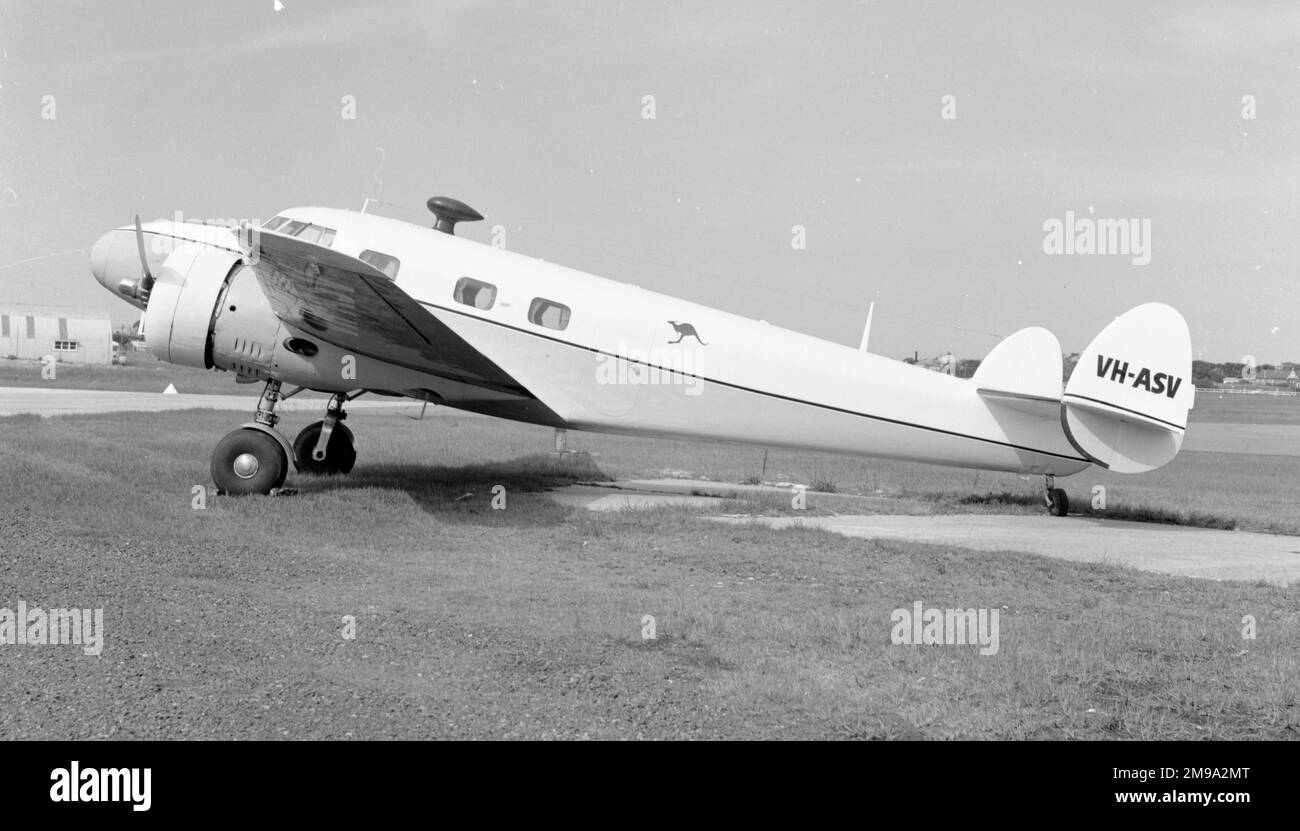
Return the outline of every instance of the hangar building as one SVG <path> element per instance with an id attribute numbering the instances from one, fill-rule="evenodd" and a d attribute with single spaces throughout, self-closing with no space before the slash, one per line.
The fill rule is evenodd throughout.
<path id="1" fill-rule="evenodd" d="M 0 302 L 0 357 L 39 360 L 45 355 L 54 354 L 59 362 L 99 364 L 108 364 L 112 361 L 113 344 L 110 318 L 107 312 L 86 308 L 18 305 Z"/>

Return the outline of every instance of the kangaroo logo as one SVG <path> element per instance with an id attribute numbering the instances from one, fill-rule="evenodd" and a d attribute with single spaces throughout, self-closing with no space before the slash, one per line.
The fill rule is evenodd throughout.
<path id="1" fill-rule="evenodd" d="M 667 343 L 672 344 L 680 343 L 686 337 L 695 337 L 698 342 L 702 345 L 709 345 L 701 339 L 693 325 L 689 323 L 679 323 L 675 321 L 667 321 L 672 325 L 677 334 L 677 339 Z"/>

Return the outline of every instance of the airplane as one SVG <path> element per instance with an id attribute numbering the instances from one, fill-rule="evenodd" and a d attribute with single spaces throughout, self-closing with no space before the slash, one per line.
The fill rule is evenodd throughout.
<path id="1" fill-rule="evenodd" d="M 968 380 L 867 352 L 866 332 L 860 347 L 843 345 L 456 236 L 455 225 L 483 217 L 463 202 L 440 196 L 427 200 L 435 221 L 432 228 L 365 212 L 319 207 L 288 208 L 260 226 L 234 228 L 168 220 L 121 226 L 100 236 L 89 253 L 91 273 L 106 289 L 142 310 L 147 347 L 165 362 L 233 373 L 238 381 L 264 384 L 253 419 L 219 440 L 210 460 L 217 491 L 234 495 L 268 494 L 284 486 L 291 461 L 300 474 L 348 474 L 356 460 L 354 435 L 344 424 L 347 403 L 364 393 L 405 397 L 511 420 L 571 430 L 726 442 L 900 460 L 1044 476 L 1044 504 L 1055 517 L 1069 514 L 1068 495 L 1054 481 L 1096 466 L 1124 474 L 1151 471 L 1173 460 L 1182 444 L 1193 399 L 1190 332 L 1180 313 L 1164 303 L 1144 303 L 1113 319 L 1087 347 L 1064 385 L 1060 341 L 1041 326 L 1021 329 L 996 345 Z M 276 404 L 307 389 L 331 394 L 322 416 L 290 441 L 277 430 Z"/>

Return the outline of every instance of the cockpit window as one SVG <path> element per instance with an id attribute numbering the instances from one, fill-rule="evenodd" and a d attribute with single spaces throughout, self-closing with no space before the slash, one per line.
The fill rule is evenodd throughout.
<path id="1" fill-rule="evenodd" d="M 570 308 L 560 303 L 542 298 L 535 298 L 531 303 L 528 315 L 529 321 L 536 325 L 557 330 L 564 330 L 569 322 Z"/>
<path id="2" fill-rule="evenodd" d="M 288 222 L 288 218 L 283 216 L 276 216 L 264 223 L 262 227 L 264 230 L 275 231 L 287 222 Z"/>
<path id="3" fill-rule="evenodd" d="M 396 258 L 386 254 L 370 250 L 366 250 L 361 252 L 358 258 L 374 267 L 385 274 L 390 279 L 395 279 L 400 268 L 400 261 Z"/>
<path id="4" fill-rule="evenodd" d="M 313 224 L 296 221 L 289 221 L 279 228 L 278 232 L 287 235 L 294 236 L 303 241 L 328 246 L 332 244 L 336 234 L 336 230 Z"/>
<path id="5" fill-rule="evenodd" d="M 310 224 L 295 234 L 297 238 L 305 242 L 314 243 L 318 241 L 324 229 L 320 226 Z"/>

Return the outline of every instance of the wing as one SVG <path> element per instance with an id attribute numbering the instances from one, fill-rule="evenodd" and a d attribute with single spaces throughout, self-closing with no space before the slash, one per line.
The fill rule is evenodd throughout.
<path id="1" fill-rule="evenodd" d="M 287 323 L 314 332 L 323 340 L 353 352 L 393 364 L 481 386 L 526 393 L 517 382 L 369 264 L 329 248 L 272 233 L 262 233 L 255 271 L 275 313 Z"/>
<path id="2" fill-rule="evenodd" d="M 483 353 L 472 346 L 370 264 L 326 247 L 265 231 L 260 236 L 253 268 L 275 314 L 286 323 L 314 333 L 318 338 L 353 353 L 497 393 L 480 408 L 460 401 L 457 405 L 505 417 L 544 423 L 563 423 L 530 392 Z M 501 401 L 501 393 L 514 401 Z"/>

